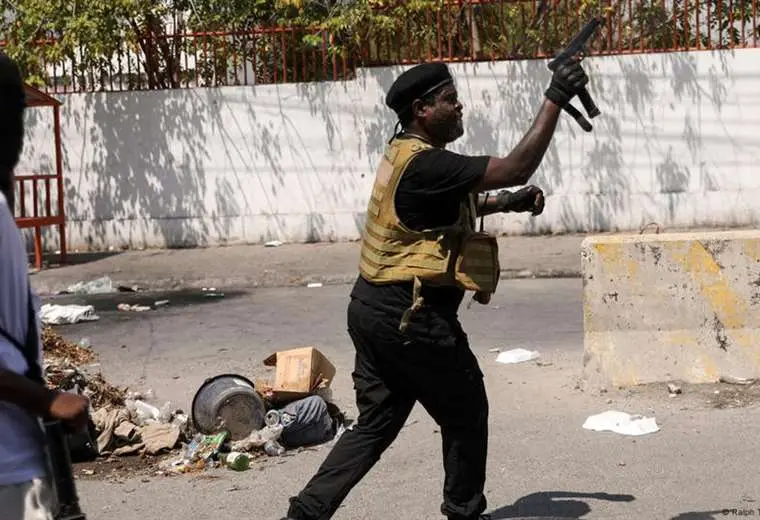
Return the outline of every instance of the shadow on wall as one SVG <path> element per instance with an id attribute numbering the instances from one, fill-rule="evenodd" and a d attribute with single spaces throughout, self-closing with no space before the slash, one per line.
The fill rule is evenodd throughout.
<path id="1" fill-rule="evenodd" d="M 70 230 L 85 236 L 91 245 L 136 246 L 149 236 L 171 247 L 205 245 L 242 240 L 256 242 L 297 235 L 312 243 L 360 233 L 377 162 L 393 132 L 397 117 L 385 104 L 385 94 L 405 66 L 364 69 L 353 82 L 104 94 L 68 95 L 61 111 L 65 130 L 64 167 L 67 173 L 66 202 Z M 731 175 L 721 158 L 711 156 L 708 140 L 719 137 L 739 155 L 746 152 L 746 143 L 726 126 L 723 110 L 735 111 L 742 98 L 733 95 L 738 73 L 730 53 L 713 52 L 589 58 L 588 65 L 592 93 L 603 114 L 592 121 L 595 130 L 588 135 L 564 113 L 556 138 L 532 182 L 546 190 L 552 218 L 491 217 L 520 223 L 523 233 L 612 231 L 656 221 L 663 225 L 709 225 L 710 213 L 695 211 L 688 223 L 679 207 L 723 187 L 723 180 Z M 451 65 L 466 111 L 466 135 L 450 149 L 467 154 L 506 155 L 530 127 L 551 78 L 544 60 Z M 52 148 L 42 151 L 42 133 L 24 154 L 52 170 Z M 27 119 L 32 130 L 44 120 L 31 112 Z"/>
<path id="2" fill-rule="evenodd" d="M 107 226 L 114 226 L 113 233 L 118 233 L 117 226 L 121 220 L 133 220 L 125 229 L 128 235 L 120 237 L 125 244 L 133 244 L 135 236 L 141 237 L 147 234 L 158 234 L 168 246 L 203 245 L 208 234 L 205 220 L 198 218 L 205 215 L 204 199 L 208 188 L 205 173 L 205 147 L 208 123 L 205 116 L 208 111 L 205 98 L 192 91 L 173 91 L 166 97 L 159 97 L 152 93 L 133 92 L 116 95 L 94 94 L 85 96 L 84 112 L 88 117 L 75 123 L 77 132 L 88 138 L 92 149 L 91 164 L 84 164 L 79 181 L 90 188 L 86 190 L 69 182 L 66 187 L 67 204 L 70 220 L 81 226 L 86 219 L 99 243 L 107 243 Z M 78 200 L 80 193 L 87 193 L 90 201 Z M 84 121 L 93 121 L 93 128 L 83 128 Z M 91 214 L 82 214 L 80 209 L 89 206 Z M 142 225 L 153 229 L 138 229 Z M 73 113 L 64 117 L 75 117 Z"/>

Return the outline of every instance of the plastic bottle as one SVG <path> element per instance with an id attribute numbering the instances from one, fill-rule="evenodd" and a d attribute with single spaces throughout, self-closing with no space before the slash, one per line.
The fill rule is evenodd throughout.
<path id="1" fill-rule="evenodd" d="M 275 410 L 270 410 L 265 416 L 265 425 L 271 427 L 279 425 L 281 420 L 279 411 Z"/>
<path id="2" fill-rule="evenodd" d="M 250 465 L 250 459 L 248 455 L 244 453 L 236 452 L 229 452 L 224 458 L 224 462 L 227 467 L 235 471 L 244 471 L 248 469 Z"/>
<path id="3" fill-rule="evenodd" d="M 271 457 L 276 457 L 281 455 L 285 453 L 286 449 L 275 440 L 268 440 L 264 446 L 264 450 L 267 455 Z"/>

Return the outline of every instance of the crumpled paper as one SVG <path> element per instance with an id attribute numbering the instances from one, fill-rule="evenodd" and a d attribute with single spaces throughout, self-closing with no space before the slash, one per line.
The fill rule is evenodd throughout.
<path id="1" fill-rule="evenodd" d="M 39 316 L 42 323 L 50 325 L 73 324 L 83 321 L 95 321 L 101 319 L 95 313 L 95 308 L 91 305 L 62 305 L 46 304 L 41 306 Z"/>
<path id="2" fill-rule="evenodd" d="M 118 441 L 115 431 L 121 424 L 130 420 L 130 416 L 126 409 L 122 408 L 110 408 L 104 407 L 99 409 L 92 414 L 92 420 L 95 426 L 96 430 L 100 432 L 97 441 L 98 451 L 101 455 L 110 452 L 113 448 L 117 447 Z"/>
<path id="3" fill-rule="evenodd" d="M 126 408 L 112 408 L 102 407 L 92 414 L 92 419 L 96 429 L 100 433 L 97 440 L 98 450 L 101 455 L 110 454 L 120 456 L 143 452 L 154 455 L 164 450 L 172 450 L 178 443 L 182 432 L 179 424 L 153 422 L 140 425 L 134 424 L 133 419 L 140 423 L 139 418 L 133 417 Z"/>
<path id="4" fill-rule="evenodd" d="M 638 415 L 633 415 L 619 411 L 611 410 L 599 414 L 593 415 L 587 418 L 583 425 L 584 429 L 596 431 L 611 431 L 619 434 L 635 436 L 645 435 L 659 431 L 655 418 L 651 418 Z"/>

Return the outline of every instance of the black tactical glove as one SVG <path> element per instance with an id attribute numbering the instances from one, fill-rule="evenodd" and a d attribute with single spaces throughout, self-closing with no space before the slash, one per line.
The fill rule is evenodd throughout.
<path id="1" fill-rule="evenodd" d="M 535 186 L 531 185 L 523 188 L 513 193 L 506 190 L 498 193 L 497 198 L 497 205 L 500 212 L 531 212 L 533 216 L 539 215 L 543 212 L 544 206 L 544 195 L 542 190 Z"/>
<path id="2" fill-rule="evenodd" d="M 589 80 L 579 61 L 571 59 L 558 66 L 554 73 L 549 87 L 545 93 L 546 97 L 561 107 L 566 106 L 571 100 L 576 95 L 585 87 Z"/>

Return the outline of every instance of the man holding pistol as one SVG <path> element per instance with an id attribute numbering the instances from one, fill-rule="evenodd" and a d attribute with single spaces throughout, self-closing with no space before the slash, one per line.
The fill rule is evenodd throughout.
<path id="1" fill-rule="evenodd" d="M 291 502 L 287 518 L 294 520 L 325 520 L 331 518 L 351 490 L 373 466 L 397 436 L 418 401 L 440 426 L 445 477 L 441 512 L 450 520 L 474 520 L 487 517 L 484 492 L 488 437 L 488 403 L 482 373 L 457 316 L 466 291 L 473 291 L 476 302 L 487 303 L 497 286 L 500 272 L 496 239 L 478 231 L 476 217 L 501 212 L 543 213 L 543 192 L 533 185 L 488 196 L 488 192 L 527 184 L 541 162 L 554 133 L 562 109 L 585 88 L 588 79 L 579 62 L 569 57 L 555 69 L 536 119 L 516 147 L 504 157 L 459 155 L 444 148 L 463 135 L 463 107 L 446 64 L 422 64 L 403 73 L 392 86 L 385 102 L 397 113 L 401 130 L 394 135 L 381 160 L 369 204 L 361 251 L 360 270 L 348 308 L 348 331 L 356 349 L 353 377 L 359 414 L 356 425 L 344 433 L 310 482 Z M 388 510 L 386 518 L 411 519 L 402 511 Z"/>

